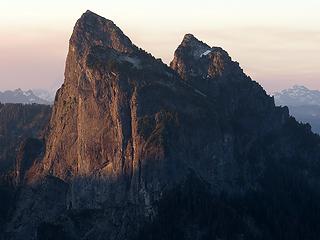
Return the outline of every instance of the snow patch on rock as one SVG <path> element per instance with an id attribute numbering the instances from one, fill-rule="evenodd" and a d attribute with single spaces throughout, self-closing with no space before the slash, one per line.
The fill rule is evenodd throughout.
<path id="1" fill-rule="evenodd" d="M 200 58 L 207 55 L 212 52 L 212 50 L 208 50 L 206 51 L 200 55 Z"/>

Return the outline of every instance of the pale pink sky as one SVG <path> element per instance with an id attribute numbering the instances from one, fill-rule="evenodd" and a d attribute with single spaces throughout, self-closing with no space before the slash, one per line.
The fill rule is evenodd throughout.
<path id="1" fill-rule="evenodd" d="M 89 2 L 72 0 L 66 1 L 58 0 L 54 1 L 34 0 L 12 0 L 0 3 L 0 90 L 19 88 L 27 89 L 32 88 L 55 88 L 63 82 L 64 63 L 67 52 L 68 41 L 74 24 L 81 14 L 88 9 L 114 21 L 132 40 L 136 44 L 150 52 L 156 57 L 162 58 L 164 62 L 169 63 L 173 56 L 174 51 L 185 33 L 192 33 L 202 40 L 212 46 L 219 46 L 227 50 L 234 60 L 238 61 L 247 74 L 257 81 L 270 92 L 289 87 L 296 84 L 301 84 L 314 89 L 320 89 L 320 13 L 320 1 L 314 0 L 299 1 L 295 0 L 273 0 L 267 1 L 247 0 L 239 1 L 233 0 L 217 1 L 201 0 L 195 1 L 183 0 L 171 1 L 167 0 L 157 1 L 138 0 L 134 1 L 124 0 L 111 1 L 95 0 Z"/>

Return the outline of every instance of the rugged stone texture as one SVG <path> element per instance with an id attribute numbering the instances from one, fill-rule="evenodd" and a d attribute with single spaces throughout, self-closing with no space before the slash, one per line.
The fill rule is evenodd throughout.
<path id="1" fill-rule="evenodd" d="M 52 176 L 47 176 L 35 184 L 27 186 L 21 189 L 17 198 L 17 204 L 11 220 L 7 225 L 6 232 L 4 236 L 5 239 L 45 239 L 37 237 L 37 230 L 39 226 L 39 218 L 42 224 L 46 222 L 52 221 L 60 215 L 66 212 L 67 208 L 67 197 L 68 185 L 61 180 Z M 54 236 L 58 240 L 59 235 Z"/>
<path id="2" fill-rule="evenodd" d="M 44 129 L 47 125 L 50 118 L 51 110 L 51 106 L 39 105 L 33 105 L 11 104 L 0 104 L 0 174 L 5 173 L 9 171 L 14 169 L 15 162 L 19 147 L 21 143 L 30 137 L 37 138 L 41 138 L 43 134 Z"/>
<path id="3" fill-rule="evenodd" d="M 311 133 L 309 126 L 299 124 L 289 116 L 287 108 L 275 107 L 274 102 L 258 84 L 245 75 L 237 63 L 221 48 L 211 48 L 188 33 L 177 50 L 170 68 L 134 45 L 114 23 L 88 11 L 78 21 L 71 36 L 64 83 L 57 94 L 48 131 L 45 157 L 27 172 L 27 184 L 21 191 L 16 210 L 6 230 L 11 239 L 27 239 L 23 234 L 30 233 L 28 239 L 48 238 L 54 232 L 62 239 L 264 239 L 297 239 L 311 229 L 318 229 L 319 205 L 319 137 Z M 320 231 L 316 230 L 307 238 L 316 239 Z M 277 228 L 276 221 L 283 223 Z M 293 220 L 294 230 L 289 223 Z"/>
<path id="4" fill-rule="evenodd" d="M 51 174 L 64 180 L 72 182 L 72 206 L 77 207 L 100 207 L 111 196 L 116 203 L 129 200 L 140 202 L 140 194 L 146 205 L 150 204 L 151 199 L 159 195 L 162 188 L 176 179 L 184 176 L 184 172 L 196 163 L 192 158 L 181 153 L 188 141 L 195 141 L 200 137 L 207 140 L 197 151 L 201 152 L 201 148 L 208 148 L 208 144 L 214 146 L 218 138 L 208 138 L 208 128 L 200 128 L 196 134 L 190 130 L 189 124 L 196 125 L 199 121 L 217 124 L 217 118 L 214 112 L 206 108 L 207 100 L 191 88 L 180 83 L 178 76 L 169 68 L 132 44 L 112 22 L 87 11 L 77 23 L 70 41 L 70 50 L 67 58 L 65 83 L 58 93 L 52 116 L 43 169 L 44 174 Z M 92 189 L 92 181 L 99 183 L 98 191 Z M 91 27 L 90 22 L 94 22 L 95 32 Z M 86 197 L 88 193 L 96 195 Z M 204 166 L 203 171 L 209 171 Z M 212 136 L 219 136 L 218 132 Z M 190 155 L 196 153 L 190 151 Z M 218 150 L 222 154 L 222 149 Z"/>
<path id="5" fill-rule="evenodd" d="M 14 182 L 17 186 L 22 184 L 23 186 L 26 176 L 27 178 L 26 173 L 35 165 L 37 160 L 42 160 L 44 152 L 44 145 L 43 140 L 32 138 L 27 138 L 20 146 L 20 148 L 17 155 L 14 172 Z"/>
<path id="6" fill-rule="evenodd" d="M 0 233 L 4 233 L 4 223 L 6 222 L 14 206 L 17 182 L 16 181 L 15 169 L 17 157 L 26 149 L 20 145 L 26 146 L 25 143 L 29 142 L 28 137 L 37 138 L 42 138 L 44 128 L 47 126 L 50 116 L 51 109 L 49 106 L 39 105 L 6 104 L 0 104 Z M 18 161 L 23 165 L 26 171 L 29 165 L 25 165 L 25 161 L 30 161 L 26 158 L 22 158 Z"/>

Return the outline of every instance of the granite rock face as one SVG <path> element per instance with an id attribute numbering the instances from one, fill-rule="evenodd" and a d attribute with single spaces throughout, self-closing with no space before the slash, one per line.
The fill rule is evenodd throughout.
<path id="1" fill-rule="evenodd" d="M 133 44 L 113 22 L 88 11 L 77 22 L 70 40 L 69 52 L 67 58 L 64 83 L 57 93 L 47 134 L 45 156 L 27 172 L 13 217 L 7 227 L 7 234 L 13 239 L 26 239 L 25 234 L 30 232 L 29 239 L 44 239 L 56 232 L 60 239 L 277 239 L 288 239 L 295 235 L 295 230 L 289 230 L 290 217 L 294 218 L 296 227 L 307 219 L 306 227 L 301 229 L 301 233 L 318 224 L 307 214 L 317 213 L 320 207 L 316 204 L 308 208 L 308 201 L 318 200 L 319 170 L 319 137 L 313 134 L 308 125 L 299 125 L 288 113 L 288 108 L 275 107 L 273 98 L 268 96 L 259 84 L 251 80 L 223 49 L 206 45 L 190 34 L 186 35 L 176 51 L 170 68 Z M 284 221 L 280 231 L 273 224 L 277 221 Z M 301 188 L 298 199 L 289 194 Z M 281 203 L 274 202 L 278 197 Z M 305 199 L 300 193 L 308 195 Z"/>

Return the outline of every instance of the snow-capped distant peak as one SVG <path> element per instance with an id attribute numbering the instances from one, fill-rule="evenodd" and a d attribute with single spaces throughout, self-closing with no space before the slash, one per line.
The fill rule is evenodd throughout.
<path id="1" fill-rule="evenodd" d="M 304 90 L 310 90 L 304 86 L 300 85 L 295 85 L 290 89 Z"/>
<path id="2" fill-rule="evenodd" d="M 294 86 L 288 89 L 283 90 L 279 92 L 274 93 L 274 95 L 275 101 L 277 105 L 300 106 L 305 105 L 319 105 L 320 107 L 320 91 L 316 90 L 311 90 L 303 86 L 298 85 L 294 85 Z"/>
<path id="3" fill-rule="evenodd" d="M 41 97 L 40 98 L 45 100 L 51 103 L 55 102 L 54 101 L 56 90 L 56 88 L 54 88 L 50 91 L 51 90 L 41 89 L 32 89 L 32 91 L 37 97 Z"/>
<path id="4" fill-rule="evenodd" d="M 19 89 L 12 90 L 14 91 L 9 90 L 2 92 L 0 92 L 0 102 L 3 103 L 13 103 L 32 104 L 34 103 L 39 104 L 44 104 L 48 105 L 51 104 L 50 102 L 39 97 L 34 94 L 32 90 L 24 91 L 23 90 L 19 88 Z"/>
<path id="5" fill-rule="evenodd" d="M 30 90 L 29 90 L 25 92 L 21 92 L 24 93 L 22 94 L 28 97 L 34 95 L 34 93 Z"/>

